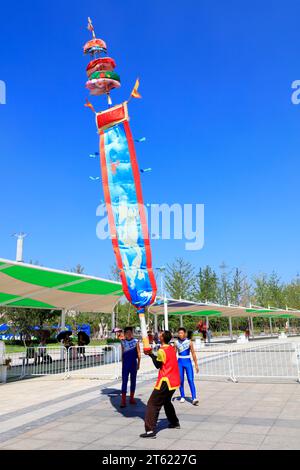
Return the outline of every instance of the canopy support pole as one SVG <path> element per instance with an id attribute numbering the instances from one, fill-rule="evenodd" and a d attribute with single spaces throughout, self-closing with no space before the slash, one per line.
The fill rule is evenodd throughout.
<path id="1" fill-rule="evenodd" d="M 252 339 L 253 337 L 254 339 L 254 332 L 253 319 L 254 318 L 250 317 L 251 332 Z"/>
<path id="2" fill-rule="evenodd" d="M 65 330 L 65 323 L 66 315 L 66 311 L 67 310 L 63 309 L 62 308 L 61 315 L 60 329 L 61 331 Z"/>
<path id="3" fill-rule="evenodd" d="M 168 301 L 166 296 L 165 294 L 164 301 L 164 330 L 167 331 L 169 327 L 168 322 Z"/>
<path id="4" fill-rule="evenodd" d="M 60 330 L 61 331 L 65 330 L 66 326 L 65 324 L 66 316 L 66 310 L 64 309 L 62 309 L 61 313 Z M 61 350 L 60 352 L 61 360 L 64 360 L 65 358 L 65 351 L 66 351 L 61 342 Z"/>
<path id="5" fill-rule="evenodd" d="M 183 321 L 183 315 L 180 315 L 180 327 L 182 328 L 184 326 Z"/>
<path id="6" fill-rule="evenodd" d="M 116 328 L 115 316 L 115 312 L 113 308 L 111 318 L 111 330 L 114 330 L 115 326 Z"/>
<path id="7" fill-rule="evenodd" d="M 230 339 L 233 340 L 233 335 L 232 324 L 232 320 L 231 316 L 228 317 L 229 321 L 229 329 Z"/>
<path id="8" fill-rule="evenodd" d="M 272 319 L 270 316 L 269 320 L 270 330 L 271 336 L 273 336 L 272 320 Z"/>
<path id="9" fill-rule="evenodd" d="M 158 319 L 157 314 L 154 314 L 154 332 L 157 333 L 158 331 Z"/>

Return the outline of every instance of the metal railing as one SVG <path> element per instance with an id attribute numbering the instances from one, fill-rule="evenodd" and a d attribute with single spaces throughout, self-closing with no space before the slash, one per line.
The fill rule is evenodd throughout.
<path id="1" fill-rule="evenodd" d="M 200 372 L 200 377 L 221 377 L 230 379 L 236 382 L 240 379 L 286 379 L 300 381 L 300 345 L 296 343 L 283 342 L 260 345 L 247 346 L 243 345 L 237 345 L 226 348 L 211 347 L 199 350 L 197 351 L 197 355 Z"/>
<path id="2" fill-rule="evenodd" d="M 61 346 L 57 348 L 37 347 L 39 348 L 27 348 L 26 353 L 29 357 L 26 361 L 26 365 L 25 369 L 26 373 L 26 376 L 30 376 L 56 375 L 61 374 L 66 375 L 68 369 L 67 352 L 67 348 Z"/>
<path id="3" fill-rule="evenodd" d="M 109 345 L 107 346 L 75 346 L 67 349 L 62 346 L 57 348 L 41 347 L 36 348 L 32 347 L 26 348 L 25 352 L 17 353 L 5 354 L 2 360 L 9 359 L 9 365 L 6 369 L 6 380 L 21 379 L 32 376 L 55 376 L 65 378 L 75 377 L 112 378 L 119 378 L 121 369 L 120 360 L 120 350 L 119 346 Z"/>
<path id="4" fill-rule="evenodd" d="M 4 361 L 7 361 L 8 366 L 6 368 L 6 380 L 12 379 L 13 380 L 20 378 L 19 379 L 23 378 L 25 375 L 25 371 L 23 353 L 5 353 L 3 357 Z"/>
<path id="5" fill-rule="evenodd" d="M 120 377 L 120 348 L 113 345 L 108 345 L 106 346 L 78 346 L 70 347 L 67 353 L 67 360 L 68 364 L 67 371 L 67 376 L 69 377 L 73 376 L 103 378 L 116 378 Z"/>
<path id="6" fill-rule="evenodd" d="M 213 345 L 196 349 L 200 372 L 195 378 L 218 378 L 229 379 L 236 382 L 241 379 L 255 379 L 267 381 L 277 379 L 296 380 L 300 383 L 300 343 L 282 341 L 265 344 L 255 344 Z M 22 353 L 5 354 L 3 359 L 11 359 L 10 365 L 7 369 L 7 380 L 20 379 L 30 376 L 56 376 L 60 378 L 76 377 L 105 379 L 110 378 L 114 379 L 121 377 L 121 351 L 119 345 L 109 345 L 105 346 L 78 346 L 67 349 L 63 347 L 53 348 L 28 348 Z M 138 374 L 138 379 L 143 380 L 157 375 L 157 370 L 153 368 L 151 362 L 143 364 L 147 359 L 142 356 L 142 367 Z"/>

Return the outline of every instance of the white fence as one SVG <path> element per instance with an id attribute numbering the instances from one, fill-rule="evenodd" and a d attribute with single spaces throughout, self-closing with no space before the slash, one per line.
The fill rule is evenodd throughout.
<path id="1" fill-rule="evenodd" d="M 212 344 L 196 349 L 200 372 L 197 378 L 220 378 L 235 381 L 242 379 L 260 379 L 266 382 L 275 379 L 295 380 L 300 382 L 300 343 L 278 341 L 265 344 L 256 344 L 216 345 Z M 64 348 L 29 348 L 23 353 L 6 354 L 3 358 L 11 360 L 10 366 L 7 370 L 7 379 L 23 378 L 30 376 L 55 376 L 63 378 L 81 377 L 85 378 L 112 379 L 119 378 L 121 374 L 121 354 L 120 345 L 108 345 L 106 346 L 92 346 Z M 141 369 L 138 374 L 138 380 L 143 380 L 156 376 L 158 371 L 151 364 L 151 359 L 142 356 Z"/>
<path id="2" fill-rule="evenodd" d="M 56 376 L 64 378 L 76 377 L 111 378 L 118 378 L 120 375 L 120 347 L 113 345 L 106 346 L 82 346 L 71 347 L 67 349 L 65 347 L 53 348 L 40 347 L 36 348 L 26 348 L 25 352 L 6 354 L 3 359 L 9 359 L 9 366 L 7 369 L 6 380 L 20 378 L 31 376 Z"/>
<path id="3" fill-rule="evenodd" d="M 228 378 L 234 381 L 241 379 L 262 379 L 266 380 L 273 379 L 283 379 L 296 380 L 300 383 L 300 345 L 296 343 L 281 342 L 259 345 L 248 346 L 242 345 L 237 345 L 234 347 L 223 348 L 217 347 L 208 347 L 197 350 L 197 355 L 201 377 L 219 377 Z"/>
<path id="4" fill-rule="evenodd" d="M 120 348 L 112 345 L 106 346 L 81 346 L 71 347 L 68 351 L 68 356 L 67 360 L 68 364 L 67 373 L 67 377 L 84 377 L 107 378 L 118 378 L 120 375 Z"/>

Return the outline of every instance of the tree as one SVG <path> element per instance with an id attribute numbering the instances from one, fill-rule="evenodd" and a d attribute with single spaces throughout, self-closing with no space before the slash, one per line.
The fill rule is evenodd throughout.
<path id="1" fill-rule="evenodd" d="M 194 268 L 191 263 L 187 262 L 181 258 L 177 258 L 173 264 L 167 266 L 165 277 L 165 286 L 171 297 L 178 299 L 182 299 L 189 300 L 192 298 L 194 285 L 196 280 L 195 275 Z"/>
<path id="2" fill-rule="evenodd" d="M 116 263 L 114 263 L 110 268 L 109 279 L 118 282 L 120 282 L 120 271 Z"/>
<path id="3" fill-rule="evenodd" d="M 284 287 L 283 292 L 285 303 L 288 307 L 296 309 L 300 309 L 300 284 L 299 279 L 296 279 L 289 284 Z"/>
<path id="4" fill-rule="evenodd" d="M 254 281 L 253 298 L 254 303 L 259 306 L 266 306 L 268 305 L 269 295 L 268 283 L 268 279 L 266 274 L 263 273 L 259 275 L 254 277 Z"/>
<path id="5" fill-rule="evenodd" d="M 284 296 L 284 286 L 281 282 L 279 277 L 276 272 L 273 271 L 269 278 L 268 283 L 268 295 L 269 299 L 268 304 L 270 304 L 270 306 L 277 307 L 285 308 L 286 306 Z"/>
<path id="6" fill-rule="evenodd" d="M 272 273 L 269 277 L 265 274 L 261 274 L 254 278 L 254 301 L 257 305 L 266 307 L 267 306 L 285 308 L 286 304 L 285 305 L 284 285 L 280 281 L 280 279 L 276 273 L 272 271 Z"/>
<path id="7" fill-rule="evenodd" d="M 51 324 L 54 321 L 60 316 L 60 312 L 51 310 L 31 309 L 8 309 L 5 313 L 4 317 L 10 326 L 15 337 L 19 333 L 22 341 L 23 338 L 30 337 L 34 332 L 33 327 L 38 325 L 41 330 L 49 323 Z"/>
<path id="8" fill-rule="evenodd" d="M 226 305 L 230 303 L 231 299 L 231 295 L 232 287 L 230 279 L 230 275 L 231 274 L 226 271 L 227 265 L 223 262 L 220 267 L 221 271 L 222 271 L 221 278 L 219 282 L 219 296 L 218 294 L 219 303 Z"/>
<path id="9" fill-rule="evenodd" d="M 71 269 L 71 272 L 79 274 L 83 274 L 84 273 L 84 269 L 85 269 L 81 264 L 77 264 L 74 268 Z"/>
<path id="10" fill-rule="evenodd" d="M 200 268 L 199 272 L 196 277 L 195 287 L 193 292 L 193 296 L 195 301 L 201 301 L 218 302 L 218 278 L 216 273 L 208 264 L 205 268 Z"/>
<path id="11" fill-rule="evenodd" d="M 89 324 L 91 328 L 91 332 L 92 338 L 97 340 L 102 339 L 107 336 L 108 331 L 111 329 L 111 319 L 110 315 L 99 313 L 78 312 L 75 316 L 71 316 L 67 315 L 66 321 L 72 326 L 72 330 L 76 331 L 78 326 L 82 324 Z"/>
<path id="12" fill-rule="evenodd" d="M 233 278 L 231 283 L 230 296 L 230 302 L 236 305 L 247 305 L 250 299 L 250 287 L 247 280 L 247 276 L 243 274 L 239 268 L 235 268 Z"/>

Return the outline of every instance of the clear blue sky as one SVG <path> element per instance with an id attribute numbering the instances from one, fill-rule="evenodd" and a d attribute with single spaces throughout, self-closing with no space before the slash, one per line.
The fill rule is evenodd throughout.
<path id="1" fill-rule="evenodd" d="M 141 167 L 153 167 L 153 172 L 143 177 L 145 202 L 205 203 L 205 247 L 199 252 L 186 252 L 182 241 L 153 241 L 154 266 L 172 261 L 175 256 L 182 256 L 199 266 L 207 263 L 217 268 L 223 260 L 230 266 L 239 266 L 247 273 L 276 271 L 287 281 L 299 271 L 299 239 L 300 107 L 291 104 L 291 82 L 300 78 L 299 44 L 300 40 L 299 24 L 300 6 L 298 1 L 281 1 L 195 0 L 177 1 L 146 0 L 82 1 L 74 0 L 1 2 L 0 55 L 0 78 L 7 84 L 7 105 L 0 105 L 0 172 L 1 178 L 0 257 L 15 258 L 15 243 L 10 234 L 19 230 L 30 233 L 25 245 L 25 260 L 34 259 L 47 266 L 68 269 L 80 262 L 87 273 L 105 276 L 114 260 L 110 242 L 96 239 L 96 207 L 103 198 L 101 184 L 91 182 L 88 177 L 99 173 L 98 163 L 87 156 L 97 149 L 97 136 L 92 113 L 82 105 L 88 95 L 85 87 L 87 58 L 83 56 L 82 47 L 91 34 L 86 30 L 87 16 L 92 17 L 97 34 L 107 41 L 110 55 L 116 60 L 123 86 L 113 94 L 114 103 L 127 98 L 136 78 L 140 75 L 142 100 L 134 100 L 130 108 L 132 129 L 136 137 L 147 136 L 147 142 L 137 147 Z M 103 99 L 92 99 L 98 110 L 104 105 Z"/>

